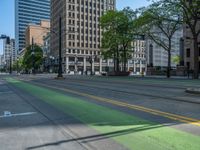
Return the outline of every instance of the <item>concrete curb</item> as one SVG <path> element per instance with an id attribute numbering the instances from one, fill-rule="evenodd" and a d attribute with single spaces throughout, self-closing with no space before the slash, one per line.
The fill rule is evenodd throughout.
<path id="1" fill-rule="evenodd" d="M 200 88 L 189 88 L 185 90 L 186 93 L 195 94 L 200 94 Z"/>

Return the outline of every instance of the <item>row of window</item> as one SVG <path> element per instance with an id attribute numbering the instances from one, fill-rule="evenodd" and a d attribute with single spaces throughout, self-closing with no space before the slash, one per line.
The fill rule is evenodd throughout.
<path id="1" fill-rule="evenodd" d="M 93 3 L 93 6 L 92 3 L 91 1 L 89 7 L 90 5 L 90 8 L 97 9 L 97 8 L 101 9 L 99 8 L 104 9 L 104 5 L 99 5 L 101 4 L 96 5 L 96 3 Z M 69 5 L 68 8 L 70 10 L 75 11 L 76 8 L 79 12 L 80 9 L 80 6 L 75 7 L 75 5 Z M 82 5 L 81 8 L 83 13 L 84 9 L 83 7 L 86 7 L 88 9 L 89 8 L 88 5 L 86 4 L 87 5 Z"/>
<path id="2" fill-rule="evenodd" d="M 82 43 L 84 42 L 80 43 L 78 42 L 76 43 L 77 47 L 81 47 L 80 46 L 82 47 L 93 48 L 100 48 L 100 44 L 94 44 Z M 69 47 L 75 47 L 75 42 L 69 41 L 68 44 Z"/>
<path id="3" fill-rule="evenodd" d="M 92 21 L 93 18 L 94 21 L 100 21 L 100 14 L 95 16 L 92 18 L 92 16 L 93 15 L 84 14 L 86 15 L 82 14 L 81 17 L 79 13 L 77 15 L 77 19 L 82 19 L 82 20 L 86 19 L 86 20 L 90 19 Z M 69 12 L 68 14 L 68 18 L 75 19 L 75 13 Z"/>
<path id="4" fill-rule="evenodd" d="M 96 51 L 82 50 L 77 49 L 79 50 L 71 49 L 69 49 L 68 52 L 70 54 L 85 54 L 89 55 L 87 54 L 94 55 L 100 55 L 100 51 Z"/>
<path id="5" fill-rule="evenodd" d="M 86 22 L 83 21 L 79 22 L 81 21 L 77 21 L 77 26 L 81 26 L 79 25 L 84 26 L 85 24 L 85 27 L 92 27 L 90 28 L 95 27 L 100 27 L 100 24 L 97 22 L 92 23 L 88 24 L 87 20 Z M 75 26 L 75 20 L 73 20 L 69 19 L 69 25 L 74 26 Z"/>
<path id="6" fill-rule="evenodd" d="M 96 41 L 97 38 L 98 42 L 100 42 L 100 37 L 96 37 L 95 35 L 95 37 L 91 37 L 90 35 L 90 37 L 86 36 L 80 36 L 78 34 L 76 39 L 78 40 L 82 39 L 81 40 L 87 39 L 85 40 L 88 40 L 88 37 L 90 41 L 94 41 L 92 40 Z M 69 36 L 69 40 L 75 40 L 75 35 L 69 34 L 68 38 Z M 80 39 L 80 37 L 81 37 L 81 38 Z"/>
<path id="7" fill-rule="evenodd" d="M 105 0 L 97 0 L 94 2 L 94 0 L 88 1 L 90 0 L 70 0 L 67 2 L 75 4 L 76 1 L 78 4 L 86 5 L 90 4 L 89 5 L 93 2 L 94 3 L 96 4 L 97 2 L 97 4 L 101 2 L 101 3 L 105 3 Z M 107 0 L 107 2 L 106 0 L 107 4 L 114 5 L 115 0 Z"/>
<path id="8" fill-rule="evenodd" d="M 68 29 L 69 33 L 80 33 L 80 30 L 83 35 L 84 33 L 84 28 L 81 28 L 81 31 L 80 28 L 77 28 L 77 30 L 75 30 L 75 27 L 69 27 L 69 31 Z M 93 34 L 93 33 L 98 36 L 99 34 L 100 36 L 100 30 L 98 30 L 94 29 L 94 30 L 86 28 L 85 30 L 85 34 Z"/>
<path id="9" fill-rule="evenodd" d="M 134 54 L 133 57 L 136 58 L 145 58 L 145 55 L 143 54 Z"/>

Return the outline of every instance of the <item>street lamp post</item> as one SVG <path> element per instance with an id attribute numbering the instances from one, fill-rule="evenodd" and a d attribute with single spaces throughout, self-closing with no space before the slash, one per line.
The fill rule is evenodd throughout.
<path id="1" fill-rule="evenodd" d="M 52 56 L 49 57 L 50 61 L 50 68 L 49 66 L 50 70 L 52 70 L 52 71 L 49 72 L 52 73 L 53 71 L 53 60 L 54 62 L 55 58 Z M 52 68 L 52 69 L 51 69 L 51 68 Z"/>
<path id="2" fill-rule="evenodd" d="M 91 65 L 91 75 L 93 75 L 93 63 L 95 62 L 92 60 L 96 58 L 96 54 L 95 56 L 91 54 L 91 56 L 89 56 L 89 61 Z"/>
<path id="3" fill-rule="evenodd" d="M 91 64 L 91 75 L 93 75 L 93 59 L 92 55 L 90 60 Z"/>
<path id="4" fill-rule="evenodd" d="M 19 59 L 17 56 L 17 67 L 16 65 L 17 69 L 16 67 L 17 71 L 16 69 L 18 75 L 19 72 L 19 63 L 18 65 L 19 61 L 18 63 Z"/>
<path id="5" fill-rule="evenodd" d="M 79 73 L 78 72 L 78 58 L 76 54 L 75 59 L 74 63 L 75 61 L 74 65 L 75 63 L 75 74 Z"/>
<path id="6" fill-rule="evenodd" d="M 62 27 L 62 20 L 60 15 L 59 22 L 59 63 L 58 76 L 56 77 L 61 78 L 63 78 L 62 71 L 62 31 L 61 33 Z"/>
<path id="7" fill-rule="evenodd" d="M 32 61 L 32 65 L 33 69 L 32 67 L 32 73 L 35 74 L 35 61 L 34 54 L 35 56 L 34 47 L 34 38 L 32 36 L 32 44 L 31 49 Z"/>

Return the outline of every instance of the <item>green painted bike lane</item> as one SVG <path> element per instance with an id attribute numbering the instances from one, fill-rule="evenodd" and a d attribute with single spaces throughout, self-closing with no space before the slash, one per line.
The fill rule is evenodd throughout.
<path id="1" fill-rule="evenodd" d="M 118 111 L 92 103 L 83 100 L 72 96 L 67 96 L 59 92 L 44 88 L 10 78 L 8 78 L 7 81 L 14 86 L 31 94 L 35 96 L 67 114 L 72 116 L 90 127 L 95 129 L 100 133 L 104 134 L 109 137 L 131 150 L 200 150 L 200 137 L 181 131 L 165 126 L 155 123 Z"/>

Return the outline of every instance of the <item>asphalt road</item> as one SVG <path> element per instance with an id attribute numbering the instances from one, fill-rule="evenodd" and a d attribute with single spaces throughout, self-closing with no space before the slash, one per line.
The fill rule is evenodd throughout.
<path id="1" fill-rule="evenodd" d="M 200 87 L 200 80 L 170 79 L 139 78 L 127 77 L 123 78 L 115 77 L 101 77 L 79 76 L 66 76 L 65 80 L 55 80 L 52 75 L 41 75 L 29 76 L 23 75 L 21 76 L 1 76 L 0 85 L 1 94 L 0 101 L 0 134 L 0 144 L 5 150 L 16 149 L 59 149 L 80 150 L 85 149 L 112 150 L 137 149 L 141 150 L 152 149 L 167 149 L 176 150 L 189 149 L 194 150 L 199 149 L 200 135 L 200 95 L 194 95 L 185 93 L 185 89 L 191 87 Z M 14 116 L 5 115 L 6 111 L 10 111 Z"/>

